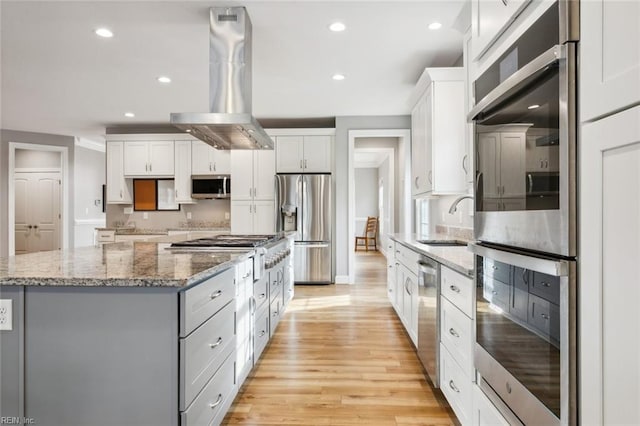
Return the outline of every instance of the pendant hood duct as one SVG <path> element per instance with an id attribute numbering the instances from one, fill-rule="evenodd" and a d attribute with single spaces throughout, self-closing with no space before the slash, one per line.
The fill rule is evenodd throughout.
<path id="1" fill-rule="evenodd" d="M 210 113 L 172 113 L 170 119 L 171 124 L 218 149 L 273 149 L 274 143 L 251 113 L 252 102 L 251 83 L 252 24 L 244 7 L 219 7 L 210 9 L 210 88 Z"/>

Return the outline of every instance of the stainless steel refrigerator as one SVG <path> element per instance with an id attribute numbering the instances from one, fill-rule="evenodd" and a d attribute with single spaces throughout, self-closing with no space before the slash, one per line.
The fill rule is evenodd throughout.
<path id="1" fill-rule="evenodd" d="M 331 240 L 332 228 L 331 212 L 332 186 L 330 174 L 277 174 L 276 179 L 276 231 L 295 231 L 294 254 L 294 281 L 298 283 L 319 284 L 327 284 L 332 282 L 332 244 Z"/>

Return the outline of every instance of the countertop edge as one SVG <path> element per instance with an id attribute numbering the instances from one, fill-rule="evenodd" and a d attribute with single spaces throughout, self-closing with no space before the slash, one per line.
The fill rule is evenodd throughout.
<path id="1" fill-rule="evenodd" d="M 411 235 L 397 234 L 388 234 L 387 236 L 392 240 L 407 247 L 408 248 L 433 259 L 434 260 L 470 278 L 474 278 L 474 268 L 470 269 L 459 263 L 440 254 L 430 251 L 428 246 L 416 242 L 415 236 Z M 452 250 L 457 250 L 466 251 L 469 249 L 465 246 L 461 246 L 447 249 Z M 453 237 L 438 236 L 438 239 L 443 239 L 460 240 Z M 469 256 L 472 258 L 473 254 L 468 252 Z"/>

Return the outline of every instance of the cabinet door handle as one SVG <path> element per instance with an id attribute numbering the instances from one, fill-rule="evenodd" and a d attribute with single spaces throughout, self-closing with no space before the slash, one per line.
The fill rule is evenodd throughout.
<path id="1" fill-rule="evenodd" d="M 299 168 L 302 169 L 303 169 L 303 160 L 300 160 L 300 164 Z"/>
<path id="2" fill-rule="evenodd" d="M 149 170 L 151 173 L 152 169 L 152 163 L 149 163 Z"/>
<path id="3" fill-rule="evenodd" d="M 31 229 L 34 227 L 31 225 L 26 226 L 29 228 L 27 229 Z"/>
<path id="4" fill-rule="evenodd" d="M 545 160 L 545 168 L 548 168 L 548 160 Z"/>
<path id="5" fill-rule="evenodd" d="M 468 157 L 469 156 L 465 154 L 463 157 L 462 162 L 462 167 L 465 174 L 465 176 L 468 172 L 468 171 L 466 167 L 466 161 Z"/>
<path id="6" fill-rule="evenodd" d="M 450 290 L 451 290 L 456 293 L 460 293 L 460 289 L 456 286 L 455 285 L 451 285 L 449 286 Z"/>
<path id="7" fill-rule="evenodd" d="M 544 168 L 544 164 L 543 160 L 540 160 L 540 168 Z"/>
<path id="8" fill-rule="evenodd" d="M 219 394 L 217 399 L 215 403 L 210 403 L 209 406 L 212 409 L 216 408 L 222 401 L 222 394 Z"/>
<path id="9" fill-rule="evenodd" d="M 414 180 L 414 185 L 416 189 L 419 188 L 419 176 L 416 176 Z"/>
<path id="10" fill-rule="evenodd" d="M 212 164 L 210 161 L 209 166 L 209 171 L 212 171 Z"/>
<path id="11" fill-rule="evenodd" d="M 304 168 L 307 169 L 307 161 L 305 158 L 304 163 Z"/>
<path id="12" fill-rule="evenodd" d="M 215 172 L 217 169 L 215 161 L 213 164 L 213 171 Z"/>
<path id="13" fill-rule="evenodd" d="M 429 179 L 429 183 L 432 184 L 433 184 L 432 175 L 432 170 L 429 170 L 428 179 Z"/>
<path id="14" fill-rule="evenodd" d="M 266 331 L 264 330 L 262 330 L 259 335 L 259 337 L 263 337 L 266 333 Z"/>
<path id="15" fill-rule="evenodd" d="M 178 190 L 175 190 L 175 198 L 178 198 L 179 197 L 178 192 Z"/>
<path id="16" fill-rule="evenodd" d="M 210 295 L 210 299 L 215 299 L 221 296 L 222 295 L 222 291 L 220 290 L 216 291 L 218 292 L 213 293 Z"/>
<path id="17" fill-rule="evenodd" d="M 457 333 L 455 329 L 451 328 L 450 327 L 449 332 L 450 334 L 455 337 L 458 338 L 460 337 L 458 333 Z"/>
<path id="18" fill-rule="evenodd" d="M 262 299 L 266 298 L 266 294 L 265 293 L 261 293 L 260 295 L 259 293 L 259 299 Z"/>
<path id="19" fill-rule="evenodd" d="M 543 319 L 548 320 L 550 319 L 550 316 L 546 314 L 542 313 L 541 315 Z"/>
<path id="20" fill-rule="evenodd" d="M 218 346 L 222 343 L 223 340 L 222 337 L 219 337 L 217 341 L 214 343 L 210 343 L 209 345 L 211 349 L 212 349 Z"/>
<path id="21" fill-rule="evenodd" d="M 123 192 L 124 191 L 120 190 L 120 197 L 122 200 L 123 196 Z"/>
<path id="22" fill-rule="evenodd" d="M 457 387 L 453 381 L 454 380 L 450 380 L 449 383 L 450 388 L 456 392 L 456 393 L 460 393 L 460 391 Z"/>
<path id="23" fill-rule="evenodd" d="M 528 284 L 527 271 L 527 269 L 523 269 L 522 274 L 522 278 L 524 283 Z"/>

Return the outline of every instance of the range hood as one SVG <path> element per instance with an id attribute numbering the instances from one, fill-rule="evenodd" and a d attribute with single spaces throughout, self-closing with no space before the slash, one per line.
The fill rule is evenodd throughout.
<path id="1" fill-rule="evenodd" d="M 210 113 L 172 113 L 170 117 L 171 124 L 218 149 L 273 149 L 274 143 L 251 113 L 252 102 L 251 83 L 252 24 L 244 7 L 218 7 L 210 9 L 210 67 L 209 71 L 210 79 L 209 93 L 210 97 Z"/>

